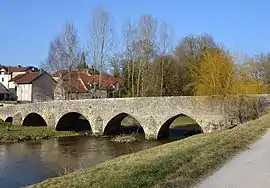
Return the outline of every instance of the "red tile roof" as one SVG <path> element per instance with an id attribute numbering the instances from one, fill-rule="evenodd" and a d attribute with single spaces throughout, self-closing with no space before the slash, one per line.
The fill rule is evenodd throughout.
<path id="1" fill-rule="evenodd" d="M 10 81 L 14 81 L 19 79 L 20 78 L 24 76 L 24 74 L 20 74 L 16 76 L 11 79 Z"/>
<path id="2" fill-rule="evenodd" d="M 101 76 L 101 79 L 98 75 L 92 76 L 87 75 L 83 73 L 80 73 L 80 76 L 85 85 L 88 86 L 94 82 L 98 84 L 100 79 L 100 84 L 102 88 L 104 88 L 108 89 L 112 88 L 114 84 L 118 83 L 121 88 L 123 85 L 122 80 L 119 78 L 114 77 L 110 76 Z"/>
<path id="3" fill-rule="evenodd" d="M 13 81 L 18 84 L 26 84 L 30 83 L 37 78 L 43 73 L 39 72 L 28 72 L 30 73 L 22 74 L 21 74 L 17 76 L 10 80 L 11 81 Z"/>
<path id="4" fill-rule="evenodd" d="M 74 71 L 72 72 L 71 73 L 71 82 L 68 81 L 68 74 L 67 74 L 62 78 L 62 82 L 61 86 L 65 89 L 70 88 L 72 92 L 88 92 L 89 89 L 90 91 L 91 86 L 89 85 L 94 83 L 94 81 L 97 85 L 99 82 L 99 76 L 97 75 L 93 76 L 83 72 Z M 117 83 L 119 84 L 119 87 L 123 87 L 123 83 L 121 79 L 119 78 L 114 77 L 110 76 L 102 76 L 101 79 L 101 83 L 100 81 L 101 88 L 108 89 L 112 89 L 113 85 Z"/>
<path id="5" fill-rule="evenodd" d="M 30 66 L 25 67 L 17 66 L 19 67 L 11 66 L 1 66 L 1 68 L 4 68 L 6 72 L 12 73 L 15 72 L 24 72 L 30 69 L 35 68 Z"/>
<path id="6" fill-rule="evenodd" d="M 31 67 L 6 67 L 9 69 L 6 71 L 11 72 L 22 72 L 26 71 Z"/>

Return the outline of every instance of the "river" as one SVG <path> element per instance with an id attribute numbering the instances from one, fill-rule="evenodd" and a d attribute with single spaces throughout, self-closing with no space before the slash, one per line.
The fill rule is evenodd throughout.
<path id="1" fill-rule="evenodd" d="M 176 120 L 172 122 L 166 139 L 152 141 L 148 141 L 142 138 L 140 141 L 132 143 L 120 143 L 112 142 L 110 137 L 105 137 L 81 136 L 76 137 L 54 138 L 56 139 L 33 141 L 23 142 L 0 145 L 0 188 L 17 188 L 37 183 L 46 179 L 62 175 L 77 169 L 90 167 L 103 162 L 109 159 L 125 154 L 132 153 L 176 140 L 184 138 L 191 135 L 201 133 L 201 129 L 195 121 L 185 116 L 179 116 Z"/>
<path id="2" fill-rule="evenodd" d="M 71 171 L 75 169 L 90 167 L 120 155 L 132 153 L 168 142 L 170 140 L 156 141 L 151 141 L 143 140 L 131 144 L 125 143 L 117 143 L 110 141 L 110 138 L 85 136 L 83 137 L 75 137 L 57 138 L 48 140 L 32 141 L 0 145 L 0 188 L 16 188 L 37 183 L 49 178 L 59 176 L 67 171 Z"/>

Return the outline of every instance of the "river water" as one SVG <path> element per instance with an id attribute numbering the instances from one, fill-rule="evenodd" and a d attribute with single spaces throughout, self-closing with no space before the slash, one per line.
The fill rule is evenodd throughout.
<path id="1" fill-rule="evenodd" d="M 55 177 L 61 175 L 67 171 L 71 171 L 75 169 L 90 167 L 120 155 L 132 153 L 168 142 L 170 140 L 156 141 L 151 141 L 143 140 L 131 144 L 125 143 L 117 143 L 110 141 L 110 138 L 85 136 L 83 137 L 74 137 L 58 138 L 46 140 L 23 142 L 0 145 L 0 188 L 16 188 L 40 182 L 51 177 Z"/>

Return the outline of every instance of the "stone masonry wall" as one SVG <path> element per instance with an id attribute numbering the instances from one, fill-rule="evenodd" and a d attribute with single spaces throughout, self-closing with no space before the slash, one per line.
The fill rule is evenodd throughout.
<path id="1" fill-rule="evenodd" d="M 140 123 L 144 130 L 147 139 L 156 139 L 159 131 L 163 124 L 169 119 L 177 115 L 182 114 L 189 116 L 196 121 L 202 128 L 204 132 L 210 132 L 216 130 L 224 129 L 226 126 L 226 121 L 223 114 L 220 101 L 218 98 L 206 97 L 199 97 L 180 96 L 176 97 L 158 97 L 136 98 L 119 98 L 72 100 L 59 100 L 55 101 L 34 103 L 17 105 L 4 107 L 0 107 L 0 118 L 5 119 L 9 117 L 13 117 L 13 124 L 22 124 L 24 118 L 30 113 L 36 113 L 42 116 L 47 123 L 48 127 L 55 128 L 60 118 L 64 115 L 70 112 L 77 112 L 83 115 L 90 122 L 92 130 L 95 134 L 102 134 L 106 126 L 111 119 L 121 113 L 126 113 L 132 116 Z"/>

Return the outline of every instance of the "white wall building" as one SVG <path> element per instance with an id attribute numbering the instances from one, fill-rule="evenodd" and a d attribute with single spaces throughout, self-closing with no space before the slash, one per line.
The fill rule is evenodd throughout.
<path id="1" fill-rule="evenodd" d="M 25 67 L 19 66 L 15 67 L 7 66 L 0 66 L 0 82 L 6 89 L 9 93 L 9 96 L 7 100 L 16 100 L 17 96 L 17 83 L 16 85 L 13 79 L 15 78 L 17 79 L 30 72 L 34 72 L 38 70 L 37 68 L 31 66 Z M 26 89 L 19 88 L 21 92 L 22 91 Z M 23 98 L 30 98 L 27 96 L 23 96 Z M 27 87 L 26 85 L 25 87 Z M 23 95 L 25 95 L 24 93 Z"/>
<path id="2" fill-rule="evenodd" d="M 15 83 L 12 81 L 10 81 L 11 79 L 21 75 L 25 74 L 29 72 L 34 72 L 32 71 L 38 70 L 36 68 L 31 66 L 25 67 L 17 66 L 19 67 L 3 66 L 1 67 L 0 68 L 0 83 L 1 83 L 8 89 L 15 89 Z"/>
<path id="3" fill-rule="evenodd" d="M 9 81 L 11 78 L 11 74 L 10 74 L 7 72 L 6 71 L 3 67 L 0 71 L 0 81 L 7 89 L 11 87 L 9 85 Z"/>

